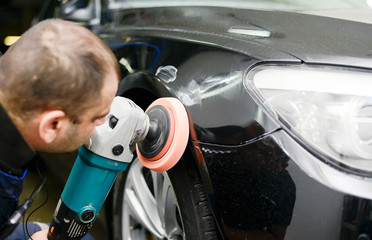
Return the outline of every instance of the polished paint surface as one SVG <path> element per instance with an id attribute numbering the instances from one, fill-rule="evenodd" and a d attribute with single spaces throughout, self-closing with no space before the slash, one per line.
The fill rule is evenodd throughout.
<path id="1" fill-rule="evenodd" d="M 244 86 L 244 79 L 252 68 L 261 64 L 274 63 L 320 65 L 368 70 L 372 69 L 371 47 L 372 25 L 364 23 L 298 13 L 214 7 L 163 7 L 120 10 L 108 10 L 104 4 L 100 24 L 90 28 L 109 45 L 117 57 L 120 64 L 123 79 L 120 84 L 118 94 L 130 98 L 145 110 L 158 97 L 177 97 L 188 110 L 191 135 L 187 152 L 194 156 L 194 161 L 203 182 L 219 239 L 265 239 L 310 240 L 315 239 L 334 240 L 369 239 L 372 235 L 372 201 L 354 193 L 350 188 L 338 189 L 310 176 L 304 167 L 312 158 L 343 174 L 371 183 L 372 176 L 357 176 L 349 173 L 347 167 L 336 168 L 324 162 L 308 148 L 291 137 L 281 125 L 270 116 Z M 141 175 L 140 166 L 134 163 L 133 172 L 126 189 L 132 189 L 137 175 Z M 171 191 L 172 196 L 168 199 L 174 208 L 180 207 Z M 180 239 L 184 239 L 182 228 L 177 225 L 176 234 Z M 134 195 L 128 194 L 120 197 L 129 203 Z M 155 236 L 164 229 L 156 222 Z M 166 204 L 160 200 L 155 206 L 158 210 Z M 120 219 L 120 213 L 114 209 L 113 219 Z M 128 218 L 139 209 L 128 209 Z M 173 191 L 175 186 L 167 182 L 165 186 Z M 152 180 L 163 176 L 152 173 Z M 147 201 L 151 196 L 140 200 Z M 141 193 L 136 187 L 134 192 Z"/>
<path id="2" fill-rule="evenodd" d="M 221 239 L 354 239 L 369 233 L 369 209 L 371 201 L 326 187 L 306 174 L 296 163 L 291 160 L 275 140 L 275 136 L 283 131 L 259 106 L 243 87 L 243 80 L 248 70 L 261 62 L 306 63 L 317 63 L 364 67 L 372 66 L 371 60 L 362 49 L 367 47 L 372 36 L 358 39 L 359 46 L 353 47 L 352 42 L 356 42 L 357 32 L 362 23 L 348 22 L 341 32 L 337 27 L 343 21 L 318 17 L 287 13 L 200 8 L 164 8 L 122 12 L 118 20 L 121 24 L 110 29 L 121 38 L 130 39 L 128 43 L 118 45 L 116 38 L 106 39 L 108 43 L 112 43 L 114 51 L 119 59 L 123 57 L 133 64 L 136 73 L 132 74 L 128 73 L 126 68 L 122 67 L 124 78 L 118 93 L 125 95 L 131 89 L 144 88 L 156 96 L 174 96 L 181 100 L 188 110 L 192 120 L 192 130 L 195 134 L 191 135 L 194 155 L 199 157 L 198 164 L 214 213 L 216 222 L 221 232 Z M 233 26 L 242 26 L 258 26 L 271 32 L 273 36 L 261 38 L 234 35 L 225 31 Z M 313 27 L 322 23 L 324 28 Z M 199 25 L 194 21 L 203 21 Z M 337 40 L 338 44 L 332 44 Z"/>

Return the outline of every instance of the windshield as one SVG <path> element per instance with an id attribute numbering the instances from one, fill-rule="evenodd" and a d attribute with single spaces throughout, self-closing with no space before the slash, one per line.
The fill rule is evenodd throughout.
<path id="1" fill-rule="evenodd" d="M 177 6 L 214 6 L 238 8 L 256 9 L 265 10 L 301 11 L 316 10 L 339 9 L 370 9 L 372 6 L 372 0 L 235 0 L 231 1 L 221 0 L 174 0 L 176 1 L 168 0 L 109 0 L 109 8 L 131 8 L 154 7 Z"/>

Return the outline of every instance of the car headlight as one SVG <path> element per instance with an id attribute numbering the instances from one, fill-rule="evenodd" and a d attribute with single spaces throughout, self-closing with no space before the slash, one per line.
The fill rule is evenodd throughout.
<path id="1" fill-rule="evenodd" d="M 349 169 L 354 169 L 360 172 L 372 172 L 372 72 L 356 69 L 331 67 L 331 66 L 297 65 L 262 65 L 250 70 L 245 82 L 247 89 L 252 92 L 258 101 L 283 127 L 293 137 L 303 146 L 319 158 L 339 166 L 345 166 Z"/>

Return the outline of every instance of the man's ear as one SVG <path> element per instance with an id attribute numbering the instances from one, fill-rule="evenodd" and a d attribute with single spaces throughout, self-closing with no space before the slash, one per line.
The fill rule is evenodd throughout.
<path id="1" fill-rule="evenodd" d="M 53 142 L 56 138 L 63 125 L 63 121 L 66 115 L 62 110 L 49 110 L 41 113 L 40 117 L 39 126 L 38 130 L 40 138 L 45 142 L 43 143 L 49 144 Z"/>

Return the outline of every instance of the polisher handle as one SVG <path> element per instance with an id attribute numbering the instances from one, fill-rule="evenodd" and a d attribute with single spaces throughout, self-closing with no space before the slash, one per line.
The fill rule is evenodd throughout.
<path id="1" fill-rule="evenodd" d="M 93 224 L 111 188 L 118 173 L 125 170 L 129 164 L 105 158 L 95 154 L 83 146 L 79 150 L 79 154 L 76 160 L 63 191 L 60 199 L 53 216 L 48 233 L 48 240 L 55 240 L 60 239 L 67 240 L 76 240 L 80 239 L 86 235 Z"/>

